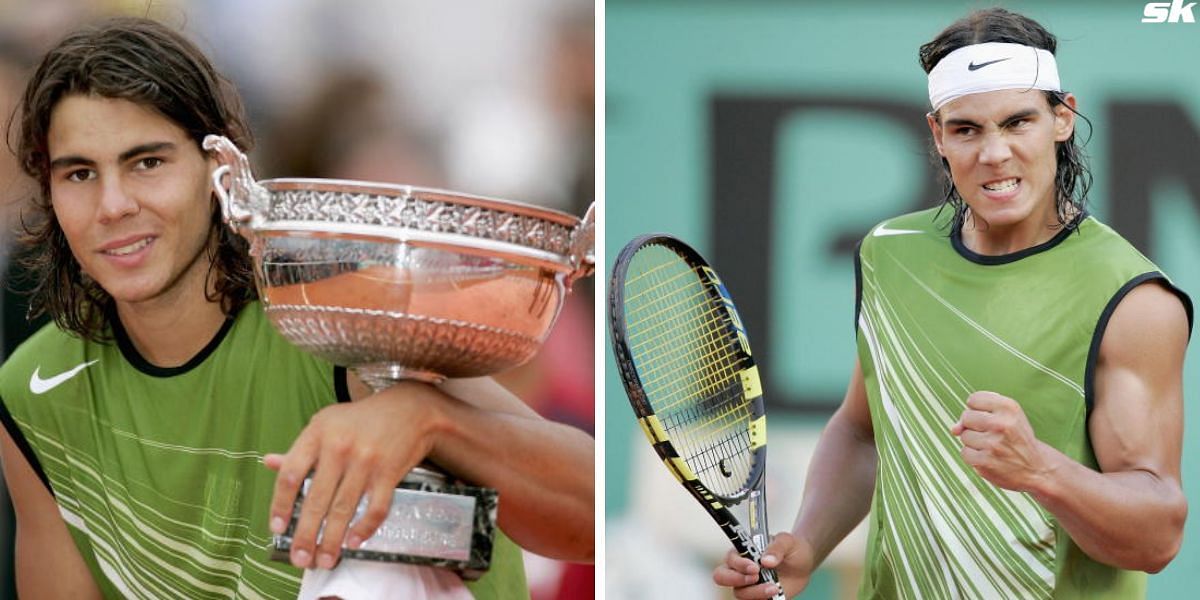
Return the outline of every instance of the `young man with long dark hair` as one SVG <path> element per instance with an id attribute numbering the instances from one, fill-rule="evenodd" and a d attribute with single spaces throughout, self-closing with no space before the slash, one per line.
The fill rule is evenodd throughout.
<path id="1" fill-rule="evenodd" d="M 0 370 L 0 453 L 17 516 L 17 586 L 23 597 L 295 598 L 302 568 L 333 568 L 343 541 L 354 546 L 376 531 L 400 479 L 425 458 L 464 480 L 498 489 L 503 499 L 491 571 L 468 587 L 476 598 L 527 597 L 519 545 L 547 556 L 588 562 L 593 551 L 593 442 L 584 432 L 546 421 L 489 379 L 450 381 L 439 387 L 409 382 L 375 394 L 347 372 L 295 349 L 272 328 L 255 297 L 246 245 L 222 223 L 210 176 L 217 161 L 200 147 L 206 134 L 221 134 L 246 151 L 251 141 L 236 94 L 198 49 L 180 34 L 146 19 L 118 19 L 71 34 L 46 54 L 27 85 L 20 107 L 18 155 L 23 168 L 41 185 L 26 216 L 26 241 L 38 250 L 32 266 L 40 276 L 31 307 L 55 320 L 16 351 Z M 290 566 L 268 560 L 270 532 L 282 533 L 302 478 L 317 469 L 294 540 Z M 434 591 L 462 597 L 461 581 L 432 581 Z M 364 494 L 371 504 L 364 517 L 349 522 Z"/>
<path id="2" fill-rule="evenodd" d="M 1191 325 L 1191 302 L 1149 260 L 1085 210 L 1089 176 L 1075 140 L 1077 98 L 1063 89 L 1055 60 L 1056 38 L 1030 18 L 998 8 L 974 12 L 920 48 L 920 63 L 928 75 L 931 139 L 948 181 L 946 205 L 888 220 L 871 230 L 857 251 L 857 360 L 844 401 L 825 429 L 810 466 L 802 507 L 792 531 L 778 534 L 766 550 L 761 566 L 776 569 L 786 595 L 801 593 L 821 560 L 869 513 L 870 534 L 860 598 L 1143 598 L 1147 573 L 1163 569 L 1179 550 L 1188 505 L 1179 482 L 1182 433 L 1182 365 Z M 770 598 L 776 586 L 756 583 L 759 565 L 731 554 L 712 574 L 717 584 L 736 588 L 737 598 Z"/>

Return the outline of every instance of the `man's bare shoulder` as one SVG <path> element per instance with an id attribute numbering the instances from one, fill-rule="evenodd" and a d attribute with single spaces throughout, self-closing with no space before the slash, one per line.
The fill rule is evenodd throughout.
<path id="1" fill-rule="evenodd" d="M 1111 317 L 1100 348 L 1099 367 L 1122 365 L 1127 366 L 1143 365 L 1147 368 L 1158 370 L 1169 366 L 1165 364 L 1155 364 L 1168 359 L 1181 362 L 1190 334 L 1192 314 L 1186 298 L 1162 280 L 1152 280 L 1136 286 L 1121 299 Z"/>
<path id="2" fill-rule="evenodd" d="M 1110 328 L 1114 326 L 1124 329 L 1135 327 L 1142 330 L 1146 333 L 1159 332 L 1167 333 L 1181 330 L 1185 335 L 1190 332 L 1192 316 L 1185 300 L 1176 290 L 1170 288 L 1164 280 L 1152 280 L 1136 286 L 1120 301 L 1111 319 Z"/>

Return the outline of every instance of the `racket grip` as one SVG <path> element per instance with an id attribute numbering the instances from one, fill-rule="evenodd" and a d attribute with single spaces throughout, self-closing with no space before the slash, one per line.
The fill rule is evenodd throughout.
<path id="1" fill-rule="evenodd" d="M 755 549 L 752 559 L 759 562 L 769 543 L 770 538 L 767 523 L 767 516 L 764 491 L 761 487 L 752 491 L 749 496 L 752 536 L 752 545 Z M 782 590 L 775 570 L 762 567 L 760 562 L 759 583 L 774 583 Z M 773 597 L 776 600 L 787 600 L 786 596 L 782 591 Z"/>
<path id="2" fill-rule="evenodd" d="M 782 591 L 782 586 L 778 583 L 778 579 L 775 570 L 773 569 L 760 568 L 759 577 L 759 583 L 775 583 Z M 781 591 L 773 596 L 773 600 L 787 600 L 786 595 Z"/>

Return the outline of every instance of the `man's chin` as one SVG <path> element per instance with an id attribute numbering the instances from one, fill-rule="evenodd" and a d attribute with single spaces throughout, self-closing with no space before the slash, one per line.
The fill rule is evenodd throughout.
<path id="1" fill-rule="evenodd" d="M 146 285 L 117 285 L 110 288 L 101 284 L 113 299 L 115 301 L 122 304 L 136 304 L 144 302 L 153 298 L 157 295 L 157 290 L 154 286 Z"/>
<path id="2" fill-rule="evenodd" d="M 1009 228 L 1022 224 L 1032 216 L 1027 208 L 1015 204 L 1008 206 L 1000 206 L 985 201 L 977 204 L 968 203 L 973 221 L 969 217 L 967 225 L 972 225 L 981 230 L 993 227 L 1002 228 Z"/>

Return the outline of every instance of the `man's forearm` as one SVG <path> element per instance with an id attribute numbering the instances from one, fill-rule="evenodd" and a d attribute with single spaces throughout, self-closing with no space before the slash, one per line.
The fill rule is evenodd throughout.
<path id="1" fill-rule="evenodd" d="M 1187 508 L 1187 503 L 1178 482 L 1161 478 L 1148 471 L 1098 472 L 1076 462 L 1043 443 L 1042 448 L 1051 466 L 1050 471 L 1029 491 L 1033 498 L 1054 515 L 1070 537 L 1088 556 L 1100 562 L 1121 568 L 1157 572 L 1167 565 L 1179 550 Z"/>
<path id="2" fill-rule="evenodd" d="M 820 438 L 809 467 L 801 509 L 793 530 L 794 534 L 807 540 L 813 546 L 815 562 L 819 565 L 841 540 L 853 530 L 869 511 L 876 478 L 877 452 L 873 438 L 862 433 L 839 410 L 830 421 Z"/>
<path id="3" fill-rule="evenodd" d="M 78 554 L 57 553 L 45 544 L 40 544 L 18 533 L 15 545 L 15 564 L 16 587 L 19 596 L 23 598 L 68 598 L 84 600 L 94 599 L 99 600 L 102 596 L 94 580 Z"/>
<path id="4" fill-rule="evenodd" d="M 440 436 L 431 455 L 432 460 L 457 476 L 476 484 L 498 489 L 500 496 L 499 524 L 505 532 L 524 548 L 542 555 L 565 560 L 594 561 L 594 440 L 584 432 L 569 426 L 538 418 L 482 409 L 452 399 L 446 406 L 452 427 Z"/>

